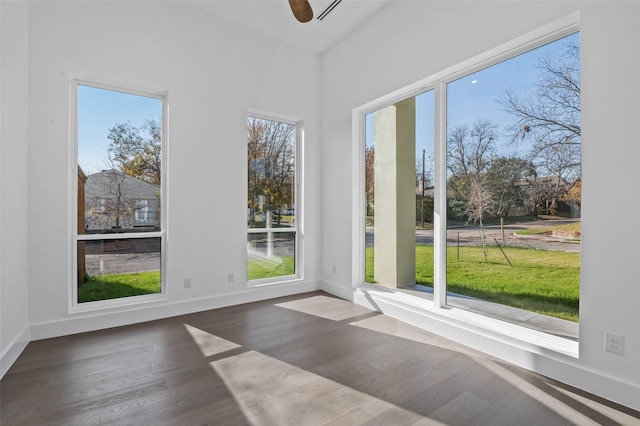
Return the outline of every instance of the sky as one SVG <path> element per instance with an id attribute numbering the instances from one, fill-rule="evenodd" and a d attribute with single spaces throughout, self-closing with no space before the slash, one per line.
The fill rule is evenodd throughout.
<path id="1" fill-rule="evenodd" d="M 162 101 L 158 99 L 80 85 L 78 91 L 78 163 L 87 175 L 109 168 L 107 150 L 109 143 L 108 135 L 109 129 L 120 123 L 130 122 L 134 127 L 141 127 L 145 120 L 150 119 L 160 121 L 162 114 Z"/>
<path id="2" fill-rule="evenodd" d="M 522 96 L 532 90 L 539 72 L 535 67 L 540 56 L 549 53 L 557 53 L 562 46 L 560 41 L 556 41 L 469 75 L 447 84 L 447 128 L 465 124 L 471 125 L 479 119 L 488 119 L 498 125 L 498 150 L 500 154 L 511 154 L 516 148 L 506 145 L 507 136 L 504 129 L 510 122 L 509 114 L 503 111 L 497 101 L 508 89 Z M 162 108 L 162 101 L 158 99 L 80 85 L 78 92 L 78 162 L 87 175 L 108 168 L 108 130 L 118 123 L 130 122 L 134 127 L 140 127 L 146 119 L 161 120 Z M 433 158 L 434 136 L 434 101 L 433 90 L 416 96 L 416 157 L 420 162 L 424 148 L 429 163 Z M 369 147 L 374 141 L 373 114 L 369 114 L 366 119 L 366 143 Z M 522 146 L 517 148 L 522 154 L 526 147 Z M 567 37 L 578 37 L 577 33 Z"/>
<path id="3" fill-rule="evenodd" d="M 539 71 L 536 67 L 541 56 L 548 54 L 558 54 L 562 48 L 561 39 L 461 78 L 447 84 L 447 128 L 450 129 L 457 126 L 466 124 L 470 126 L 479 119 L 487 119 L 498 125 L 498 153 L 503 155 L 514 154 L 523 154 L 527 150 L 526 146 L 515 147 L 507 143 L 508 135 L 504 128 L 511 123 L 511 116 L 504 111 L 497 101 L 508 89 L 522 97 L 536 90 L 534 85 L 538 78 Z M 428 159 L 433 159 L 434 145 L 434 99 L 433 90 L 416 96 L 416 160 L 421 161 L 423 148 Z M 374 141 L 373 113 L 366 116 L 366 145 L 371 146 Z M 566 37 L 578 37 L 577 33 Z"/>

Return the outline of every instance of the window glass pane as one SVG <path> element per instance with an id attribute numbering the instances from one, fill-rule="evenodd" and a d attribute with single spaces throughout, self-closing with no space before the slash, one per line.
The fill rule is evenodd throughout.
<path id="1" fill-rule="evenodd" d="M 247 219 L 249 228 L 290 228 L 295 226 L 295 193 L 296 125 L 255 117 L 248 117 L 247 127 L 248 135 L 248 192 Z"/>
<path id="2" fill-rule="evenodd" d="M 145 96 L 86 85 L 78 84 L 77 138 L 77 254 L 76 263 L 77 303 L 123 298 L 161 292 L 161 255 L 162 163 L 162 119 L 163 101 L 161 97 Z M 122 238 L 93 240 L 91 234 L 122 234 Z M 158 232 L 152 238 L 132 234 Z"/>
<path id="3" fill-rule="evenodd" d="M 78 209 L 79 233 L 114 233 L 156 231 L 160 229 L 162 157 L 162 132 L 161 127 L 162 101 L 159 99 L 87 86 L 78 85 L 78 182 L 79 198 Z"/>
<path id="4" fill-rule="evenodd" d="M 248 233 L 248 280 L 253 280 L 277 277 L 282 276 L 295 275 L 296 232 L 260 232 L 260 233 Z"/>
<path id="5" fill-rule="evenodd" d="M 265 232 L 248 231 L 248 274 L 248 281 L 288 276 L 296 276 L 297 272 L 295 259 L 297 247 L 296 178 L 297 125 L 264 118 L 249 116 L 247 120 L 248 188 L 247 211 L 247 225 L 250 230 L 260 229 Z"/>
<path id="6" fill-rule="evenodd" d="M 365 236 L 365 281 L 389 287 L 415 290 L 425 297 L 432 297 L 434 259 L 433 235 L 434 189 L 433 185 L 434 155 L 434 95 L 432 90 L 366 115 L 365 142 L 365 197 L 366 201 Z"/>
<path id="7" fill-rule="evenodd" d="M 91 240 L 77 241 L 78 263 L 78 303 L 119 298 L 147 294 L 159 293 L 161 280 L 161 237 L 153 238 Z"/>
<path id="8" fill-rule="evenodd" d="M 579 36 L 574 34 L 447 84 L 447 241 L 447 304 L 459 307 L 568 337 L 577 338 L 579 290 L 581 170 Z"/>

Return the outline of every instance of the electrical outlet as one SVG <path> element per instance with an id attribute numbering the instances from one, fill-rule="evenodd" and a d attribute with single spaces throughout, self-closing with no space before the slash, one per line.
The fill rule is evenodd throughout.
<path id="1" fill-rule="evenodd" d="M 336 265 L 332 265 L 332 273 L 335 275 L 337 273 L 337 269 Z"/>
<path id="2" fill-rule="evenodd" d="M 236 280 L 235 279 L 234 273 L 230 273 L 232 272 L 228 273 L 228 275 L 227 279 L 228 283 L 232 283 Z"/>
<path id="3" fill-rule="evenodd" d="M 186 277 L 188 278 L 184 278 L 184 288 L 186 289 L 190 289 L 192 286 L 192 282 L 190 277 Z"/>
<path id="4" fill-rule="evenodd" d="M 616 354 L 623 355 L 624 351 L 624 336 L 616 335 L 605 331 L 605 345 L 604 347 L 605 351 L 611 352 Z"/>

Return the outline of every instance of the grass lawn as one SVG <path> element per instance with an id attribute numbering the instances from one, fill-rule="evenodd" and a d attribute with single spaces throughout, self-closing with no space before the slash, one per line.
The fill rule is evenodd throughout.
<path id="1" fill-rule="evenodd" d="M 281 276 L 291 275 L 295 274 L 294 256 L 283 256 L 277 260 L 267 259 L 256 259 L 248 261 L 248 280 L 252 280 L 276 277 Z"/>
<path id="2" fill-rule="evenodd" d="M 88 279 L 78 289 L 78 303 L 104 300 L 148 294 L 159 293 L 161 280 L 160 277 L 160 271 L 151 271 L 149 272 L 99 275 Z"/>
<path id="3" fill-rule="evenodd" d="M 481 247 L 460 247 L 460 260 L 457 259 L 457 248 L 450 248 L 447 252 L 447 291 L 452 292 L 572 321 L 578 321 L 580 257 L 578 253 L 561 252 L 509 247 L 503 248 L 514 267 L 509 267 L 498 247 L 488 246 L 488 261 L 485 262 Z M 416 245 L 416 284 L 433 287 L 433 246 Z M 366 282 L 373 282 L 373 249 L 368 247 L 366 255 Z"/>
<path id="4" fill-rule="evenodd" d="M 90 278 L 78 288 L 78 303 L 96 301 L 156 293 L 160 293 L 160 271 L 135 273 L 98 275 Z M 248 261 L 248 279 L 252 280 L 290 275 L 295 273 L 293 256 L 287 256 L 278 261 L 264 259 Z"/>

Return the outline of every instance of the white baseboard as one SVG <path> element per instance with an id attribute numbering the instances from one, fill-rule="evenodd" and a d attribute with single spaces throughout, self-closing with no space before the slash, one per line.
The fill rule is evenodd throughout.
<path id="1" fill-rule="evenodd" d="M 23 329 L 9 345 L 0 355 L 0 379 L 2 378 L 26 347 L 30 340 L 30 330 L 27 324 Z"/>
<path id="2" fill-rule="evenodd" d="M 320 288 L 327 292 L 423 329 L 434 333 L 513 364 L 636 410 L 640 410 L 640 387 L 608 376 L 596 371 L 585 368 L 576 354 L 572 354 L 576 342 L 567 342 L 566 347 L 558 346 L 563 344 L 549 340 L 543 343 L 549 343 L 552 349 L 544 345 L 538 345 L 509 332 L 511 325 L 505 324 L 503 330 L 486 328 L 476 325 L 475 321 L 466 321 L 444 312 L 440 313 L 433 309 L 426 309 L 418 303 L 411 303 L 412 296 L 380 288 L 372 291 L 366 287 L 362 288 L 354 288 L 323 282 Z M 525 335 L 530 331 L 524 330 Z"/>
<path id="3" fill-rule="evenodd" d="M 323 281 L 321 284 L 320 289 L 335 296 L 346 300 L 353 301 L 354 296 L 354 292 L 352 288 L 341 285 L 334 283 Z M 371 307 L 370 307 L 372 309 L 376 309 Z"/>
<path id="4" fill-rule="evenodd" d="M 230 306 L 319 290 L 320 286 L 319 282 L 299 282 L 276 284 L 256 287 L 233 293 L 171 303 L 166 303 L 141 307 L 140 305 L 124 311 L 110 312 L 93 312 L 81 314 L 77 314 L 61 320 L 31 324 L 30 333 L 31 340 L 37 340 L 92 331 L 154 320 Z"/>

